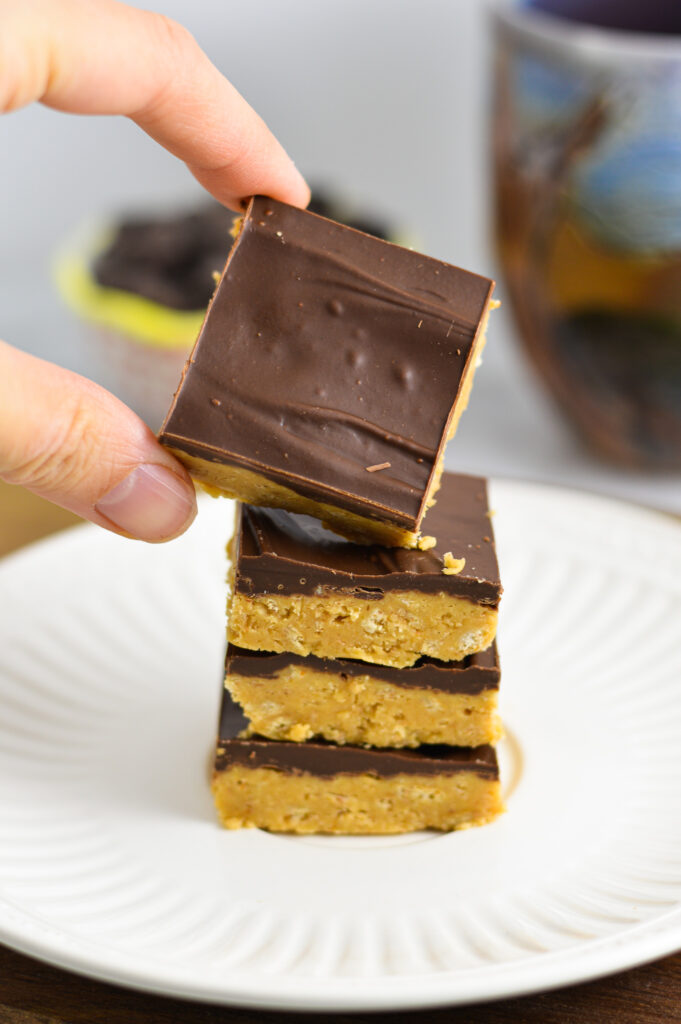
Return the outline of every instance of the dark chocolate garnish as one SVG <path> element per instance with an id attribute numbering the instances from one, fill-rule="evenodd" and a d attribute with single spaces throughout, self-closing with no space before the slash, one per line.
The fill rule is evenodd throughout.
<path id="1" fill-rule="evenodd" d="M 222 270 L 233 240 L 230 231 L 237 215 L 215 203 L 190 212 L 156 217 L 131 217 L 121 221 L 109 246 L 94 259 L 92 269 L 94 278 L 100 285 L 136 294 L 173 309 L 188 311 L 198 311 L 205 309 L 215 288 L 213 273 Z"/>

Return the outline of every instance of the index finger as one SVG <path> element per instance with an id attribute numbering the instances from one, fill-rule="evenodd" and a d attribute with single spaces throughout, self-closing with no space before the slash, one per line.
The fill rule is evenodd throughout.
<path id="1" fill-rule="evenodd" d="M 165 148 L 184 161 L 195 176 L 218 200 L 237 210 L 242 199 L 254 194 L 265 194 L 295 205 L 306 206 L 310 191 L 289 157 L 258 115 L 201 50 L 189 32 L 171 19 L 109 0 L 24 0 L 0 7 L 0 110 L 10 110 L 36 100 L 59 110 L 88 114 L 115 114 L 128 116 Z"/>

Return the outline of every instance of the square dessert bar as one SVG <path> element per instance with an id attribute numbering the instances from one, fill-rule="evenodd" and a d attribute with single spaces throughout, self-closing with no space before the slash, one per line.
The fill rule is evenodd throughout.
<path id="1" fill-rule="evenodd" d="M 370 749 L 352 746 L 337 746 L 321 741 L 294 743 L 241 735 L 247 722 L 225 692 L 215 761 L 212 789 L 221 823 L 227 828 L 258 827 L 278 832 L 350 834 L 385 834 L 427 829 L 449 830 L 488 823 L 503 810 L 496 754 L 492 746 L 468 747 L 431 746 L 416 749 Z"/>
<path id="2" fill-rule="evenodd" d="M 243 648 L 329 658 L 348 658 L 403 668 L 426 656 L 443 661 L 459 660 L 487 648 L 495 638 L 501 586 L 484 479 L 476 477 L 444 473 L 437 502 L 428 515 L 428 527 L 437 537 L 437 545 L 429 550 L 408 550 L 356 544 L 333 534 L 311 517 L 245 505 L 238 505 L 235 535 L 231 548 L 233 560 L 228 632 L 231 643 Z"/>
<path id="3" fill-rule="evenodd" d="M 311 514 L 352 540 L 415 548 L 423 515 L 437 489 L 444 448 L 466 404 L 482 345 L 494 284 L 489 280 L 315 215 L 260 196 L 251 201 L 159 437 L 207 487 L 252 504 Z"/>
<path id="4" fill-rule="evenodd" d="M 248 733 L 272 739 L 298 742 L 320 737 L 332 743 L 380 747 L 415 747 L 425 744 L 446 744 L 454 746 L 477 746 L 497 742 L 503 731 L 498 713 L 499 663 L 495 645 L 460 662 L 443 662 L 424 658 L 411 667 L 400 669 L 348 659 L 323 659 L 292 654 L 248 651 L 228 645 L 225 685 L 249 721 Z"/>

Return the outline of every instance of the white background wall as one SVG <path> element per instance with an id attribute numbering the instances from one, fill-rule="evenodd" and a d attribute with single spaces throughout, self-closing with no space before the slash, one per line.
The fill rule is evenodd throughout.
<path id="1" fill-rule="evenodd" d="M 407 225 L 427 253 L 488 275 L 495 272 L 487 237 L 488 183 L 486 152 L 488 69 L 488 26 L 484 0 L 246 0 L 159 0 L 151 6 L 184 22 L 211 57 L 269 123 L 309 179 L 333 185 L 360 204 Z M 62 115 L 37 106 L 0 118 L 0 337 L 87 374 L 92 370 L 77 327 L 56 298 L 49 275 L 53 250 L 78 223 L 111 212 L 193 200 L 200 192 L 185 168 L 123 119 L 96 119 Z M 681 484 L 676 480 L 626 475 L 593 461 L 562 423 L 518 355 L 506 315 L 496 314 L 484 365 L 476 380 L 471 403 L 449 456 L 450 465 L 474 471 L 556 480 L 612 492 L 681 510 Z"/>
<path id="2" fill-rule="evenodd" d="M 484 242 L 484 137 L 479 125 L 484 84 L 482 5 L 475 0 L 250 0 L 157 0 L 152 6 L 184 22 L 210 56 L 268 122 L 308 177 L 336 184 L 365 207 L 386 213 L 412 226 L 429 253 L 483 271 L 489 267 Z M 43 293 L 49 289 L 49 263 L 54 247 L 76 223 L 99 213 L 195 198 L 200 191 L 185 168 L 124 119 L 72 117 L 34 106 L 0 120 L 2 243 L 0 253 L 1 285 L 0 332 L 18 344 L 70 360 L 70 322 Z M 50 308 L 50 337 L 43 336 L 47 321 L 35 316 L 44 309 Z M 12 300 L 18 289 L 25 295 L 26 307 Z"/>

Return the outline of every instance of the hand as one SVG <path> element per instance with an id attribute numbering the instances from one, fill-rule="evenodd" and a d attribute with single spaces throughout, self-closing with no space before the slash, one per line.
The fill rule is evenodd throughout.
<path id="1" fill-rule="evenodd" d="M 234 209 L 249 195 L 265 194 L 299 206 L 307 205 L 310 190 L 269 129 L 209 60 L 184 28 L 160 15 L 131 8 L 114 0 L 0 0 L 0 113 L 37 101 L 59 110 L 85 114 L 125 114 L 189 167 L 194 176 L 220 201 Z M 135 414 L 109 393 L 86 379 L 0 343 L 0 478 L 22 486 L 108 529 L 146 541 L 163 541 L 178 535 L 192 522 L 196 511 L 194 488 L 186 472 Z"/>

